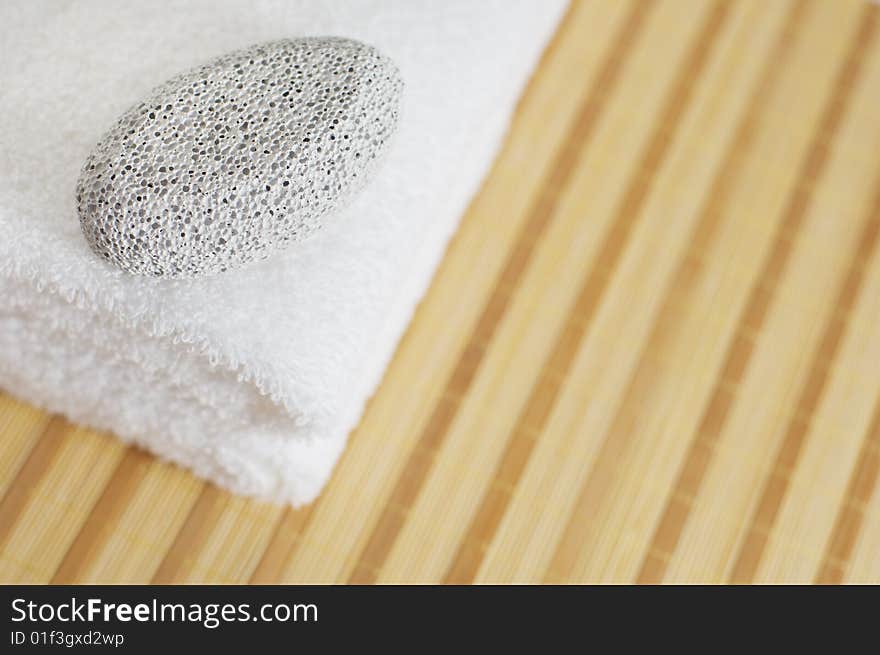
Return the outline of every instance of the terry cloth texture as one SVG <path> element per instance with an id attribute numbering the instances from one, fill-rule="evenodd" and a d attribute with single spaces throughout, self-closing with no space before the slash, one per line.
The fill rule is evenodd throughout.
<path id="1" fill-rule="evenodd" d="M 135 443 L 233 491 L 296 505 L 317 496 L 378 382 L 467 205 L 491 163 L 521 91 L 564 10 L 562 0 L 411 1 L 117 2 L 54 2 L 15 0 L 0 4 L 0 380 L 0 386 L 27 401 Z M 128 275 L 94 256 L 80 232 L 73 191 L 83 160 L 100 137 L 124 111 L 169 77 L 224 53 L 263 41 L 309 35 L 343 35 L 373 44 L 397 63 L 406 85 L 400 127 L 384 164 L 368 188 L 316 237 L 270 259 L 244 269 L 197 280 L 154 279 Z"/>

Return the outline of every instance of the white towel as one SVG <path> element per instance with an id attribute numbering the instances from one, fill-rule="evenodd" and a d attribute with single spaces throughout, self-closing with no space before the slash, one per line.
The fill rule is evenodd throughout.
<path id="1" fill-rule="evenodd" d="M 312 501 L 326 481 L 429 281 L 461 216 L 492 161 L 519 95 L 563 12 L 563 0 L 351 1 L 56 2 L 5 0 L 0 7 L 0 386 L 25 400 L 140 445 L 235 492 L 295 504 Z M 92 255 L 81 234 L 74 204 L 74 184 L 86 154 L 122 112 L 167 78 L 222 53 L 266 40 L 303 35 L 341 35 L 371 43 L 396 61 L 406 82 L 402 121 L 390 153 L 370 186 L 317 237 L 250 268 L 192 281 L 155 280 L 124 274 Z"/>

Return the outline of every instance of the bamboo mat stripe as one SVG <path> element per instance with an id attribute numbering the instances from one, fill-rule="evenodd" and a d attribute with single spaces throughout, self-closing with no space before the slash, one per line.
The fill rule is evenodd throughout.
<path id="1" fill-rule="evenodd" d="M 560 389 L 566 382 L 573 356 L 587 330 L 623 252 L 627 236 L 638 218 L 652 179 L 651 172 L 655 170 L 665 154 L 695 79 L 705 65 L 707 54 L 730 6 L 720 1 L 715 6 L 673 86 L 668 100 L 660 115 L 656 130 L 648 144 L 639 169 L 634 175 L 625 193 L 612 226 L 599 249 L 600 255 L 585 279 L 555 347 L 545 364 L 523 411 L 494 478 L 495 482 L 484 498 L 447 577 L 447 582 L 464 583 L 472 581 L 481 562 L 482 545 L 491 541 L 510 498 L 505 488 L 515 488 L 534 442 L 534 437 L 542 432 Z"/>
<path id="2" fill-rule="evenodd" d="M 644 353 L 662 351 L 669 324 L 674 322 L 677 309 L 687 299 L 703 270 L 698 254 L 709 250 L 712 240 L 717 237 L 722 207 L 731 191 L 731 182 L 736 176 L 751 145 L 756 118 L 763 111 L 766 94 L 772 84 L 780 61 L 786 54 L 797 26 L 802 17 L 805 4 L 795 4 L 787 23 L 747 104 L 749 108 L 736 131 L 730 148 L 713 180 L 703 207 L 699 210 L 699 218 L 688 239 L 687 253 L 678 266 L 644 348 Z M 651 386 L 659 382 L 651 367 L 651 361 L 643 355 L 628 387 L 608 434 L 605 438 L 608 449 L 604 462 L 594 465 L 599 473 L 616 455 L 614 445 L 635 438 L 632 424 L 628 421 Z M 679 515 L 671 514 L 668 505 L 657 533 L 653 538 L 647 555 L 648 561 L 654 561 L 652 553 L 670 549 L 664 538 L 669 517 Z M 573 523 L 569 528 L 557 554 L 555 570 L 557 575 L 567 576 L 563 543 L 576 542 L 577 536 L 569 534 L 577 528 Z M 591 501 L 590 489 L 585 487 L 578 503 L 578 507 L 587 507 Z M 677 497 L 691 492 L 682 488 L 681 480 L 671 495 L 670 503 Z M 682 475 L 684 480 L 692 480 L 693 472 Z M 693 465 L 690 456 L 685 463 L 685 469 Z M 645 573 L 643 564 L 642 582 L 650 579 Z"/>
<path id="3" fill-rule="evenodd" d="M 865 517 L 865 509 L 876 488 L 880 466 L 880 399 L 878 399 L 872 422 L 865 439 L 843 501 L 839 510 L 827 549 L 822 560 L 822 566 L 815 581 L 821 584 L 840 584 L 843 580 L 857 539 Z"/>
<path id="4" fill-rule="evenodd" d="M 71 428 L 61 419 L 56 417 L 47 422 L 43 428 L 39 440 L 30 452 L 7 489 L 0 506 L 0 545 L 6 543 L 23 510 L 48 466 L 57 456 L 64 436 Z"/>
<path id="5" fill-rule="evenodd" d="M 733 190 L 732 181 L 738 176 L 747 156 L 752 152 L 757 120 L 766 107 L 768 96 L 790 51 L 793 39 L 805 15 L 806 3 L 795 3 L 792 7 L 779 38 L 768 58 L 760 77 L 747 103 L 748 109 L 735 131 L 732 145 L 713 180 L 697 223 L 689 239 L 688 254 L 679 264 L 661 310 L 658 314 L 644 350 L 650 352 L 662 350 L 668 324 L 674 321 L 676 310 L 694 291 L 698 278 L 705 271 L 697 254 L 708 251 L 718 235 L 723 208 Z M 687 506 L 680 507 L 677 499 L 697 496 L 699 480 L 705 471 L 707 451 L 701 439 L 706 432 L 704 427 L 698 430 L 699 437 L 690 448 L 657 527 L 652 537 L 637 579 L 643 583 L 656 582 L 663 579 L 664 561 L 656 554 L 673 551 L 677 537 L 687 513 Z M 639 370 L 634 376 L 620 411 L 621 416 L 631 415 L 636 409 L 646 384 L 656 384 L 656 380 Z M 647 366 L 643 358 L 641 366 Z"/>
<path id="6" fill-rule="evenodd" d="M 809 426 L 824 391 L 831 367 L 836 356 L 845 326 L 845 317 L 852 307 L 861 287 L 863 262 L 873 255 L 876 248 L 880 204 L 877 205 L 869 218 L 851 267 L 841 287 L 835 306 L 835 312 L 827 324 L 810 366 L 807 380 L 803 385 L 793 412 L 786 429 L 784 440 L 776 455 L 774 466 L 769 478 L 765 481 L 757 508 L 751 517 L 745 543 L 741 546 L 734 565 L 732 579 L 737 582 L 752 582 L 787 489 L 791 471 L 795 468 L 806 437 Z"/>
<path id="7" fill-rule="evenodd" d="M 802 223 L 813 185 L 827 159 L 827 142 L 832 139 L 839 124 L 846 95 L 853 85 L 853 77 L 869 40 L 873 35 L 875 22 L 873 13 L 866 9 L 861 31 L 856 40 L 832 92 L 829 104 L 802 168 L 775 241 L 758 277 L 759 284 L 754 287 L 739 324 L 740 328 L 730 346 L 718 380 L 683 466 L 683 470 L 674 488 L 652 542 L 647 561 L 642 565 L 641 582 L 662 580 L 665 564 L 655 553 L 674 550 L 689 507 L 680 499 L 696 496 L 714 445 L 724 427 L 724 423 L 734 396 L 730 389 L 739 383 L 753 351 L 753 342 L 748 335 L 759 333 L 772 301 L 773 285 L 781 275 L 791 251 L 790 235 L 797 232 Z M 745 545 L 735 565 L 734 580 L 747 581 L 750 576 L 744 568 L 749 566 L 743 558 L 751 548 L 752 563 L 760 557 L 760 547 Z M 805 395 L 800 400 L 797 411 L 809 414 L 815 398 Z M 770 496 L 771 490 L 767 489 L 764 495 L 767 503 L 774 502 Z M 797 429 L 802 430 L 805 426 L 795 414 Z M 782 44 L 787 44 L 791 33 L 786 33 Z M 789 20 L 790 29 L 796 25 L 795 20 Z M 840 337 L 829 335 L 829 340 Z"/>
<path id="8" fill-rule="evenodd" d="M 728 385 L 726 392 L 735 395 L 737 390 L 742 388 L 742 382 L 745 372 L 741 373 L 737 373 L 737 377 L 736 381 L 739 385 L 735 383 Z M 759 280 L 763 284 L 761 285 L 774 292 L 778 295 L 779 293 L 779 285 L 774 283 L 773 284 L 774 278 L 765 281 L 759 276 Z M 747 324 L 746 327 L 750 335 L 761 334 L 760 330 L 755 330 L 751 324 Z M 790 242 L 791 238 L 790 232 L 786 232 L 783 230 L 785 240 Z M 837 102 L 840 96 L 834 96 L 833 92 L 827 96 Z M 728 423 L 731 419 L 729 417 L 734 410 L 734 406 L 731 406 L 731 408 L 727 413 L 728 418 L 727 419 Z M 815 180 L 811 179 L 807 184 L 811 187 L 815 184 Z M 774 247 L 770 252 L 778 252 L 778 248 Z M 739 403 L 743 402 L 741 394 L 739 397 Z M 818 160 L 812 158 L 814 162 Z M 768 452 L 768 456 L 773 456 Z M 743 367 L 746 362 L 743 362 Z M 773 448 L 768 448 L 769 451 Z M 802 199 L 805 196 L 801 196 Z"/>
<path id="9" fill-rule="evenodd" d="M 0 582 L 298 583 L 472 582 L 880 582 L 880 254 L 880 121 L 880 8 L 857 1 L 803 0 L 586 0 L 573 2 L 520 102 L 507 140 L 452 243 L 434 281 L 324 493 L 310 507 L 282 508 L 236 497 L 114 439 L 0 395 Z"/>
<path id="10" fill-rule="evenodd" d="M 94 557 L 97 547 L 107 539 L 110 531 L 119 521 L 127 503 L 133 495 L 138 485 L 142 483 L 150 466 L 151 459 L 145 452 L 135 449 L 130 449 L 124 455 L 84 524 L 80 529 L 51 580 L 55 585 L 77 580 L 82 574 L 84 565 Z"/>

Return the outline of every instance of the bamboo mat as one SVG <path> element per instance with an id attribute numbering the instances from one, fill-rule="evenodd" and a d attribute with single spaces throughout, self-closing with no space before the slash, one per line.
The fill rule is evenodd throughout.
<path id="1" fill-rule="evenodd" d="M 110 437 L 68 424 L 4 396 L 0 398 L 0 579 L 4 582 L 802 582 L 880 582 L 880 196 L 880 8 L 842 0 L 594 1 L 574 3 L 522 100 L 508 139 L 325 492 L 313 505 L 292 511 L 231 496 Z"/>

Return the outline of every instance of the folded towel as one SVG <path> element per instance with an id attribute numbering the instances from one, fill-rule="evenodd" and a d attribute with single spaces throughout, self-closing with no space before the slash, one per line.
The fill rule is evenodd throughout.
<path id="1" fill-rule="evenodd" d="M 296 504 L 310 501 L 320 491 L 389 360 L 467 204 L 488 168 L 525 82 L 562 13 L 563 0 L 400 1 L 126 2 L 36 2 L 20 0 L 0 4 L 0 289 L 0 386 L 25 400 L 133 442 L 235 492 Z M 307 35 L 345 35 L 374 45 L 396 62 L 406 83 L 400 127 L 388 156 L 371 185 L 317 236 L 279 255 L 244 269 L 197 280 L 153 279 L 127 275 L 94 256 L 81 234 L 74 201 L 74 185 L 87 153 L 122 112 L 167 78 L 222 53 L 263 41 Z"/>

